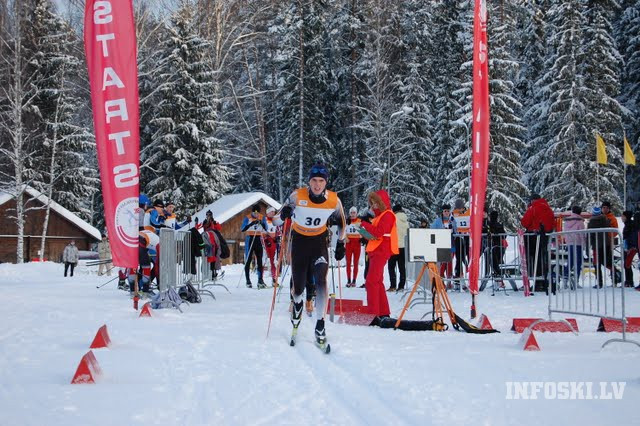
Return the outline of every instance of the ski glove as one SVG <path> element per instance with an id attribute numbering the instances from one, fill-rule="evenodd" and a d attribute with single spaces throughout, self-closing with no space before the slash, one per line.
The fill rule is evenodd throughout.
<path id="1" fill-rule="evenodd" d="M 335 253 L 335 258 L 338 262 L 339 261 L 343 259 L 345 255 L 345 247 L 344 242 L 340 241 L 339 240 L 336 244 Z"/>
<path id="2" fill-rule="evenodd" d="M 285 220 L 292 217 L 293 209 L 289 206 L 288 205 L 283 207 L 280 213 L 280 216 L 282 220 Z"/>

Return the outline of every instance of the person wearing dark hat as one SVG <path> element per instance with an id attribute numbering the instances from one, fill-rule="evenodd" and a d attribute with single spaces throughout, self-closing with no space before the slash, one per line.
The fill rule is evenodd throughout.
<path id="1" fill-rule="evenodd" d="M 431 225 L 431 229 L 451 229 L 452 233 L 452 253 L 455 253 L 455 246 L 453 243 L 453 234 L 457 233 L 457 225 L 455 219 L 451 213 L 451 205 L 446 203 L 441 206 L 441 212 Z M 452 274 L 452 262 L 442 262 L 440 265 L 440 275 L 443 277 L 451 278 Z M 447 286 L 450 289 L 454 288 L 450 282 Z"/>
<path id="2" fill-rule="evenodd" d="M 258 282 L 257 286 L 259 289 L 266 288 L 266 284 L 263 279 L 263 266 L 262 262 L 263 254 L 263 234 L 267 229 L 267 224 L 264 216 L 260 213 L 261 207 L 258 203 L 252 207 L 251 213 L 244 218 L 242 224 L 242 232 L 246 232 L 245 245 L 245 268 L 246 286 L 251 289 L 252 285 L 250 278 L 250 268 L 252 256 L 255 254 L 258 274 Z"/>
<path id="3" fill-rule="evenodd" d="M 328 246 L 328 222 L 335 223 L 338 229 L 338 239 L 335 250 L 335 259 L 339 261 L 345 257 L 346 222 L 342 204 L 336 193 L 326 189 L 329 178 L 327 167 L 322 163 L 318 162 L 311 167 L 308 177 L 308 186 L 296 189 L 288 197 L 274 222 L 279 225 L 278 220 L 283 221 L 291 218 L 291 265 L 293 282 L 292 293 L 294 305 L 291 314 L 291 322 L 293 326 L 291 345 L 294 345 L 303 308 L 303 294 L 307 281 L 308 270 L 312 268 L 316 290 L 316 310 L 317 320 L 315 328 L 316 343 L 321 349 L 328 350 L 324 319 L 328 294 L 327 279 L 329 255 Z"/>
<path id="4" fill-rule="evenodd" d="M 398 238 L 398 249 L 399 253 L 390 257 L 387 265 L 388 269 L 390 284 L 388 291 L 396 291 L 396 265 L 397 265 L 399 276 L 397 291 L 404 290 L 406 279 L 405 243 L 406 236 L 408 232 L 409 227 L 407 215 L 404 212 L 401 204 L 396 204 L 392 210 L 396 217 L 396 227 Z"/>
<path id="5" fill-rule="evenodd" d="M 552 232 L 555 228 L 555 215 L 546 200 L 536 193 L 532 193 L 530 197 L 530 202 L 527 210 L 521 220 L 521 224 L 525 229 L 525 246 L 527 253 L 527 263 L 529 276 L 533 277 L 534 272 L 539 277 L 543 277 L 539 280 L 534 280 L 534 291 L 548 291 L 548 285 L 547 275 L 548 267 L 548 259 L 547 250 L 548 240 L 547 233 Z"/>
<path id="6" fill-rule="evenodd" d="M 145 213 L 144 220 L 144 229 L 159 234 L 159 230 L 165 226 L 166 214 L 164 210 L 165 204 L 161 199 L 156 199 L 153 204 L 152 208 L 151 208 Z"/>
<path id="7" fill-rule="evenodd" d="M 633 219 L 633 211 L 624 211 L 621 218 L 624 224 L 623 233 L 624 262 L 625 274 L 625 280 L 624 287 L 634 287 L 632 264 L 634 258 L 638 252 L 638 224 Z"/>

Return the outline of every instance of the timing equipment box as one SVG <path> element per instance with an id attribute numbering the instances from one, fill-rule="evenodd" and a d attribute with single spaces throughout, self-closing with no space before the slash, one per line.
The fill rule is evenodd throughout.
<path id="1" fill-rule="evenodd" d="M 430 229 L 419 228 L 408 230 L 408 262 L 448 262 L 452 261 L 451 244 L 452 234 L 450 229 Z"/>

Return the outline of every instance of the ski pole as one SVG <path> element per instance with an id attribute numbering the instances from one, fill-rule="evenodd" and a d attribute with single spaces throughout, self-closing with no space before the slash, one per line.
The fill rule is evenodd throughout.
<path id="1" fill-rule="evenodd" d="M 273 290 L 272 301 L 269 316 L 267 333 L 266 338 L 268 338 L 272 319 L 272 315 L 274 310 L 278 285 L 278 275 L 280 267 L 283 257 L 284 250 L 281 250 L 279 255 L 278 264 L 275 269 L 276 275 L 274 282 L 276 285 L 273 286 Z M 287 219 L 288 222 L 291 219 Z"/>
<path id="2" fill-rule="evenodd" d="M 339 305 L 339 309 L 341 317 L 343 315 L 342 302 L 342 293 L 341 274 L 341 261 L 337 261 L 338 273 L 337 272 L 338 277 L 339 289 L 339 299 L 340 297 Z"/>
<path id="3" fill-rule="evenodd" d="M 97 289 L 101 288 L 107 284 L 113 281 L 118 278 L 120 277 L 117 274 L 115 277 L 104 283 L 98 286 L 96 286 Z"/>
<path id="4" fill-rule="evenodd" d="M 334 264 L 331 268 L 332 282 L 332 292 L 330 295 L 330 321 L 334 323 L 335 307 L 335 279 L 334 272 L 335 261 L 332 261 Z M 330 249 L 329 254 L 330 260 L 334 258 L 335 254 L 331 257 L 331 251 Z"/>

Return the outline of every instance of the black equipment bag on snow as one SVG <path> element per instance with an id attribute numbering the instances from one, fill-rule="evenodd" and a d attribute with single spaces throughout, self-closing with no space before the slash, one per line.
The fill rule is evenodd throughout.
<path id="1" fill-rule="evenodd" d="M 201 303 L 201 296 L 189 281 L 184 286 L 180 287 L 178 293 L 181 299 L 185 300 L 190 303 Z"/>

